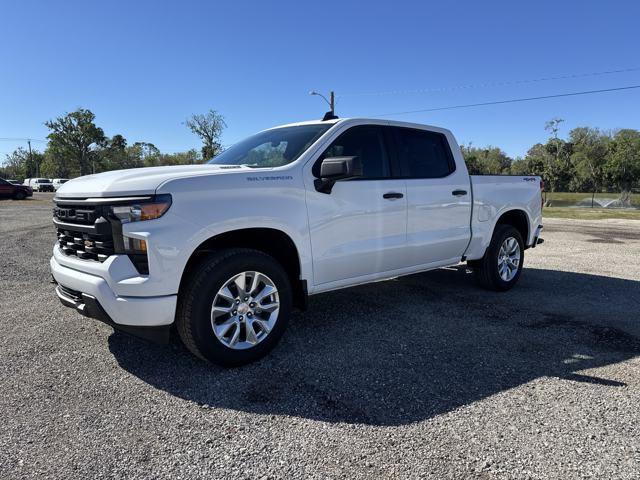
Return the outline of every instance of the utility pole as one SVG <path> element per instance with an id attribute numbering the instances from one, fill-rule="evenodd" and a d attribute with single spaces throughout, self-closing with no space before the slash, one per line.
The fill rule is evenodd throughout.
<path id="1" fill-rule="evenodd" d="M 335 115 L 335 95 L 334 91 L 330 91 L 329 95 L 329 99 L 320 93 L 316 91 L 310 91 L 309 94 L 319 96 L 324 99 L 327 104 L 329 105 L 330 109 L 325 116 L 325 120 L 332 118 L 337 118 Z"/>
<path id="2" fill-rule="evenodd" d="M 31 164 L 33 164 L 33 158 L 32 154 L 31 143 L 30 139 L 27 139 L 29 154 L 29 159 Z M 36 164 L 36 177 L 39 177 L 39 165 Z"/>

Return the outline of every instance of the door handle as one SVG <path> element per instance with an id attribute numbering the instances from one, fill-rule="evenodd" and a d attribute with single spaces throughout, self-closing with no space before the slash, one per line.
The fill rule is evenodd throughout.
<path id="1" fill-rule="evenodd" d="M 463 196 L 467 195 L 467 191 L 465 190 L 454 190 L 453 192 L 452 190 L 452 195 L 455 196 Z"/>
<path id="2" fill-rule="evenodd" d="M 383 198 L 386 199 L 398 199 L 403 198 L 404 195 L 402 193 L 396 192 L 389 192 L 384 194 L 383 193 Z"/>

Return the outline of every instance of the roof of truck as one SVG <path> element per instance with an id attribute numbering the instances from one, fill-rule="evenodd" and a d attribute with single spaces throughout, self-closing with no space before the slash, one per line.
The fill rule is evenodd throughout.
<path id="1" fill-rule="evenodd" d="M 439 130 L 443 131 L 448 129 L 439 126 L 406 122 L 395 120 L 375 118 L 357 117 L 349 117 L 347 118 L 339 118 L 323 121 L 321 119 L 304 121 L 275 126 L 269 129 L 304 125 L 323 124 L 333 124 L 346 122 L 355 123 L 363 123 L 382 124 L 412 128 Z"/>

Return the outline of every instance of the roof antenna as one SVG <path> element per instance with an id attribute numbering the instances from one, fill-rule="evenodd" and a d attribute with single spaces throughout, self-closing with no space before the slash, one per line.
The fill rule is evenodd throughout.
<path id="1" fill-rule="evenodd" d="M 336 119 L 339 117 L 335 113 L 335 96 L 334 91 L 330 91 L 330 101 L 325 96 L 320 93 L 316 91 L 310 91 L 309 94 L 319 96 L 325 100 L 331 109 L 323 115 L 322 121 L 326 121 Z"/>

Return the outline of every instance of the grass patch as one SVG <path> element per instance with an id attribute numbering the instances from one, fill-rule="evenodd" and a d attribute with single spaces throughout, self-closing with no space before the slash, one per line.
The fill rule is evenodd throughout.
<path id="1" fill-rule="evenodd" d="M 640 210 L 620 209 L 579 208 L 553 207 L 545 207 L 543 210 L 543 218 L 564 218 L 589 220 L 612 219 L 623 219 L 640 220 Z"/>
<path id="2" fill-rule="evenodd" d="M 569 192 L 546 192 L 546 197 L 547 201 L 551 201 L 551 207 L 560 207 L 575 206 L 582 201 L 591 202 L 591 193 Z M 600 198 L 615 199 L 621 195 L 617 193 L 596 193 L 594 198 Z M 640 194 L 631 194 L 631 202 L 633 206 L 640 207 Z"/>

